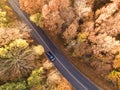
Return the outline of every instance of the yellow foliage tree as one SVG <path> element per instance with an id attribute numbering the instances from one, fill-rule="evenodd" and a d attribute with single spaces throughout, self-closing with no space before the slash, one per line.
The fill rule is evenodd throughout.
<path id="1" fill-rule="evenodd" d="M 36 45 L 33 49 L 36 54 L 41 55 L 45 52 L 43 46 L 39 45 L 37 47 Z"/>
<path id="2" fill-rule="evenodd" d="M 112 70 L 114 71 L 111 71 L 107 77 L 107 79 L 113 82 L 113 85 L 114 83 L 119 90 L 120 88 L 120 72 L 118 71 Z"/>

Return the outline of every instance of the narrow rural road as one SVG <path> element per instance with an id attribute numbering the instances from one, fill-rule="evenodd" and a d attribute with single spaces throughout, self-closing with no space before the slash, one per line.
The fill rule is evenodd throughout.
<path id="1" fill-rule="evenodd" d="M 24 12 L 21 10 L 20 9 L 18 4 L 18 0 L 8 0 L 8 2 L 13 9 L 18 15 L 22 21 L 23 21 L 32 29 L 30 33 L 31 33 L 31 35 L 35 40 L 38 44 L 40 44 L 44 46 L 46 52 L 50 51 L 53 55 L 55 57 L 55 61 L 54 59 L 53 63 L 55 66 L 62 74 L 73 86 L 75 89 L 76 90 L 99 90 L 101 89 L 97 86 L 91 81 L 75 68 L 66 58 L 57 48 L 48 37 L 40 27 L 38 27 L 33 23 L 29 20 L 29 16 Z"/>

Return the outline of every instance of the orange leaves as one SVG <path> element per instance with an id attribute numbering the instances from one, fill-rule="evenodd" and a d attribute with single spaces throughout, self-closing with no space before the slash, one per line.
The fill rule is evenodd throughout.
<path id="1" fill-rule="evenodd" d="M 44 0 L 19 0 L 20 8 L 24 10 L 29 14 L 34 14 L 38 12 L 41 12 L 42 7 L 44 4 Z"/>
<path id="2" fill-rule="evenodd" d="M 118 55 L 114 58 L 116 59 L 113 61 L 113 66 L 115 69 L 120 68 L 120 55 Z"/>
<path id="3" fill-rule="evenodd" d="M 73 24 L 69 25 L 69 26 L 65 31 L 63 34 L 63 39 L 64 37 L 67 41 L 68 42 L 72 40 L 76 35 L 77 37 L 77 30 L 79 26 L 76 20 L 73 20 L 75 21 L 71 23 Z"/>

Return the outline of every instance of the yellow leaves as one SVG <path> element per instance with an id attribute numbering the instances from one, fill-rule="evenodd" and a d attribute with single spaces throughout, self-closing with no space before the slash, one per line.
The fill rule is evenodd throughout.
<path id="1" fill-rule="evenodd" d="M 44 49 L 43 46 L 39 45 L 34 47 L 33 48 L 34 52 L 39 55 L 42 55 L 44 53 Z"/>
<path id="2" fill-rule="evenodd" d="M 6 13 L 8 12 L 4 12 L 0 11 L 0 22 L 1 26 L 0 24 L 1 27 L 3 23 L 4 24 L 9 21 L 7 19 L 6 17 Z"/>
<path id="3" fill-rule="evenodd" d="M 7 1 L 5 0 L 0 0 L 0 27 L 11 27 L 15 24 L 14 20 L 15 22 L 17 18 L 15 15 L 17 14 L 14 14 L 12 10 L 8 5 Z"/>
<path id="4" fill-rule="evenodd" d="M 89 34 L 88 32 L 82 32 L 84 33 L 80 33 L 79 32 L 78 37 L 77 41 L 79 42 L 83 42 L 86 41 L 87 38 Z"/>
<path id="5" fill-rule="evenodd" d="M 24 48 L 24 49 L 28 47 L 30 45 L 25 41 L 27 40 L 20 39 L 16 39 L 16 40 L 11 43 L 10 43 L 9 47 L 12 48 L 17 47 Z"/>
<path id="6" fill-rule="evenodd" d="M 29 47 L 29 43 L 28 44 L 26 40 L 23 40 L 23 39 L 16 39 L 15 41 L 12 42 L 9 45 L 6 45 L 3 47 L 0 48 L 0 57 L 8 57 L 10 55 L 11 56 L 11 54 L 9 52 L 11 52 L 15 54 L 15 50 L 16 52 L 19 52 L 19 50 L 27 50 L 26 53 L 30 51 L 27 49 Z M 32 50 L 33 50 L 33 51 L 36 55 L 42 55 L 44 53 L 44 48 L 41 45 L 34 46 Z M 17 51 L 16 50 L 17 50 Z M 31 50 L 30 50 L 31 51 Z"/>
<path id="7" fill-rule="evenodd" d="M 33 87 L 40 86 L 41 82 L 40 81 L 42 72 L 44 71 L 42 66 L 41 68 L 40 66 L 40 68 L 32 71 L 32 73 L 28 79 L 27 79 L 29 87 Z"/>
<path id="8" fill-rule="evenodd" d="M 0 17 L 5 17 L 6 16 L 6 12 L 1 12 L 0 10 Z"/>
<path id="9" fill-rule="evenodd" d="M 7 49 L 1 48 L 0 49 L 0 57 L 5 57 L 6 53 L 8 52 Z"/>
<path id="10" fill-rule="evenodd" d="M 37 14 L 34 14 L 30 16 L 30 20 L 34 22 L 34 23 L 38 23 L 39 21 L 40 13 L 35 13 Z"/>
<path id="11" fill-rule="evenodd" d="M 26 49 L 28 46 L 29 44 L 25 41 L 27 40 L 20 39 L 16 39 L 16 40 L 12 42 L 8 45 L 4 45 L 6 46 L 0 48 L 0 57 L 3 58 L 7 57 L 8 58 L 12 57 L 12 54 L 10 52 L 16 53 L 13 51 L 17 48 L 18 48 L 21 49 L 19 48 L 24 49 Z M 20 51 L 18 49 L 17 50 Z"/>
<path id="12" fill-rule="evenodd" d="M 109 72 L 109 76 L 108 74 L 107 79 L 112 81 L 114 85 L 115 84 L 118 88 L 119 90 L 120 88 L 120 72 L 118 71 L 113 70 L 110 74 Z"/>
<path id="13" fill-rule="evenodd" d="M 30 20 L 36 24 L 36 25 L 41 26 L 42 26 L 43 17 L 42 16 L 40 13 L 35 13 L 37 14 L 34 14 L 30 16 Z"/>
<path id="14" fill-rule="evenodd" d="M 107 78 L 110 80 L 115 81 L 118 79 L 120 79 L 120 72 L 113 70 L 108 76 Z"/>
<path id="15" fill-rule="evenodd" d="M 29 44 L 25 41 L 27 40 L 20 39 L 16 39 L 18 40 L 15 40 L 17 48 L 18 47 L 24 47 L 24 48 L 28 47 Z"/>

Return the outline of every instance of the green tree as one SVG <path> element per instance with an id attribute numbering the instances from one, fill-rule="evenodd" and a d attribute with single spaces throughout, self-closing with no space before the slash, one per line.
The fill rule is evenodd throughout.
<path id="1" fill-rule="evenodd" d="M 31 88 L 32 87 L 36 87 L 41 85 L 43 81 L 42 82 L 41 76 L 44 71 L 43 67 L 40 67 L 40 68 L 32 71 L 32 73 L 28 79 L 27 79 L 29 87 Z"/>
<path id="2" fill-rule="evenodd" d="M 20 81 L 22 82 L 19 82 L 15 83 L 17 82 L 5 83 L 5 84 L 0 86 L 0 90 L 27 90 L 26 83 L 25 81 Z"/>

